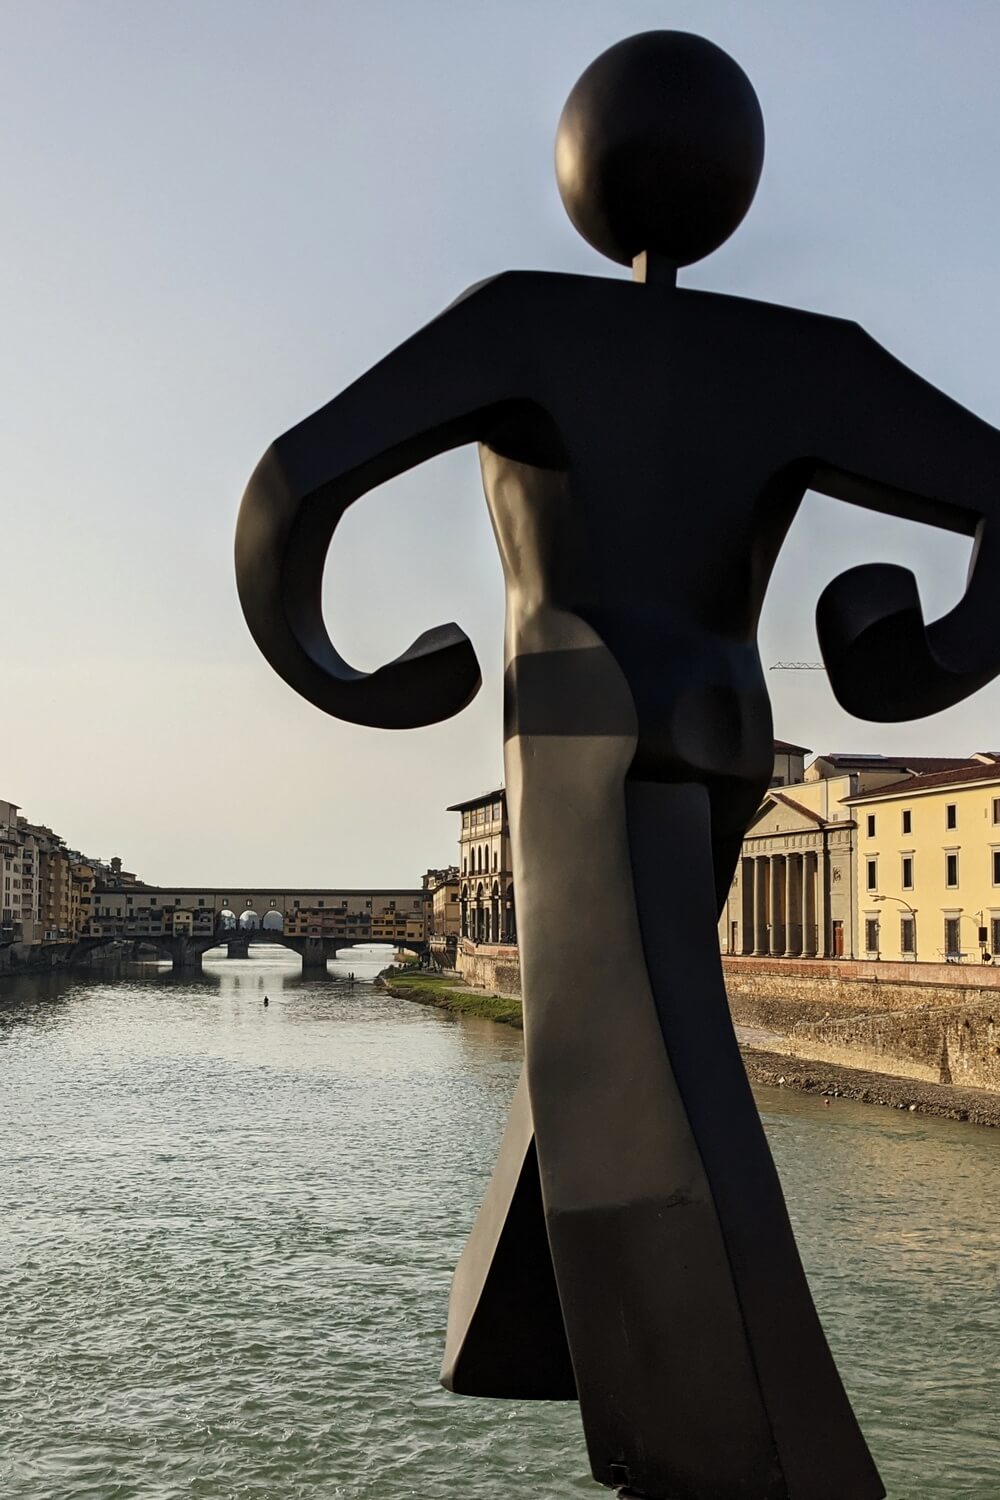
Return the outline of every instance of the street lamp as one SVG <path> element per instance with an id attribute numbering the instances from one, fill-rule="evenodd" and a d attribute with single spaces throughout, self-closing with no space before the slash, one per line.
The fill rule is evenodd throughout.
<path id="1" fill-rule="evenodd" d="M 985 962 L 988 948 L 988 934 L 983 919 L 983 913 L 981 909 L 976 915 L 960 912 L 959 917 L 973 922 L 977 929 L 977 940 L 980 950 L 981 961 Z"/>
<path id="2" fill-rule="evenodd" d="M 910 903 L 896 896 L 874 894 L 871 899 L 876 903 L 881 903 L 888 900 L 898 903 L 910 913 L 913 919 L 913 944 L 912 961 L 917 962 L 917 940 L 916 936 L 917 930 L 916 919 L 917 913 Z"/>

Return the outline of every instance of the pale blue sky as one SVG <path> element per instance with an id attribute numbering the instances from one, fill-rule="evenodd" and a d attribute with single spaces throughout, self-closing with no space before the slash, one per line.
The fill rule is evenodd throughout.
<path id="1" fill-rule="evenodd" d="M 369 668 L 442 619 L 460 620 L 480 650 L 485 688 L 467 713 L 433 729 L 393 735 L 338 724 L 295 697 L 257 655 L 238 610 L 230 555 L 241 488 L 263 449 L 479 278 L 511 266 L 623 275 L 578 239 L 560 207 L 551 167 L 553 131 L 566 93 L 593 55 L 626 34 L 658 26 L 697 30 L 731 51 L 757 86 L 769 141 L 761 191 L 740 232 L 682 281 L 856 318 L 905 361 L 988 420 L 1000 424 L 1000 300 L 997 296 L 1000 7 L 985 2 L 600 0 L 388 0 L 258 3 L 253 0 L 3 0 L 0 68 L 1 596 L 0 792 L 96 855 L 118 853 L 149 880 L 409 884 L 426 865 L 454 858 L 455 820 L 443 807 L 499 779 L 502 584 L 472 451 L 452 455 L 360 502 L 341 526 L 327 572 L 331 629 L 350 660 Z M 916 570 L 929 616 L 961 593 L 966 543 L 810 497 L 788 540 L 769 595 L 762 635 L 763 659 L 817 658 L 813 609 L 824 583 L 854 561 L 902 561 Z M 917 726 L 868 726 L 838 709 L 821 674 L 771 674 L 777 733 L 815 748 L 961 753 L 1000 744 L 1000 687 Z"/>

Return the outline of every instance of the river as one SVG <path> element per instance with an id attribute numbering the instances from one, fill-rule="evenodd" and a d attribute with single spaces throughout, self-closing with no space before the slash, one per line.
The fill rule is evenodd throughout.
<path id="1" fill-rule="evenodd" d="M 370 983 L 386 954 L 353 955 L 322 980 L 301 978 L 295 956 L 262 950 L 249 961 L 208 961 L 200 979 L 147 968 L 129 978 L 51 977 L 0 982 L 0 1488 L 4 1500 L 320 1500 L 515 1500 L 610 1495 L 589 1480 L 576 1405 L 486 1402 L 454 1397 L 437 1386 L 450 1274 L 488 1175 L 520 1063 L 520 1033 L 489 1022 L 457 1020 L 377 991 Z M 1000 1298 L 997 1243 L 1000 1218 L 1000 1132 L 957 1123 L 764 1089 L 757 1095 L 821 1316 L 892 1500 L 995 1500 L 1000 1491 Z"/>

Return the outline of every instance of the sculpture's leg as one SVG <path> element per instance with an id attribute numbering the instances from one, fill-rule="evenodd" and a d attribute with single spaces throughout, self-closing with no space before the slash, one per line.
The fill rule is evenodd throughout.
<path id="1" fill-rule="evenodd" d="M 523 1072 L 513 1101 L 494 1172 L 478 1216 L 455 1273 L 451 1291 L 442 1384 L 460 1394 L 527 1399 L 575 1399 L 576 1390 L 548 1244 L 526 1080 Z"/>
<path id="2" fill-rule="evenodd" d="M 761 1394 L 775 1439 L 779 1463 L 791 1500 L 841 1500 L 881 1496 L 884 1492 L 833 1363 L 803 1273 L 777 1177 L 736 1045 L 723 984 L 715 923 L 714 887 L 729 885 L 733 840 L 716 839 L 717 870 L 712 865 L 709 795 L 700 787 L 630 782 L 626 790 L 629 838 L 642 943 L 663 1041 L 712 1196 Z"/>
<path id="3" fill-rule="evenodd" d="M 526 1063 L 549 1239 L 593 1472 L 601 1482 L 677 1500 L 785 1500 L 784 1485 L 709 1184 L 666 1053 L 643 957 L 627 832 L 625 780 L 635 741 L 609 736 L 536 736 L 508 743 L 506 787 L 513 834 L 525 1011 Z M 672 837 L 662 858 L 683 861 L 687 853 Z M 709 887 L 708 928 L 712 942 L 714 898 Z M 677 941 L 689 941 L 683 925 L 676 926 Z"/>

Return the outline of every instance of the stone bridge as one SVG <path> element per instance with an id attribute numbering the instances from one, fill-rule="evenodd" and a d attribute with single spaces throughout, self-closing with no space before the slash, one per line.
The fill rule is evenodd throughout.
<path id="1" fill-rule="evenodd" d="M 163 958 L 169 959 L 175 972 L 198 972 L 201 968 L 203 955 L 213 949 L 225 947 L 229 959 L 248 959 L 250 946 L 272 945 L 285 947 L 301 955 L 303 973 L 326 973 L 328 963 L 339 951 L 383 942 L 423 956 L 427 948 L 424 941 L 411 938 L 300 936 L 263 928 L 252 929 L 221 926 L 211 933 L 135 933 L 123 928 L 117 932 L 82 938 L 74 946 L 74 956 L 83 957 L 113 945 L 131 945 L 133 949 L 152 947 Z"/>
<path id="2" fill-rule="evenodd" d="M 97 886 L 93 893 L 91 918 L 82 943 L 89 952 L 111 944 L 148 945 L 170 960 L 175 970 L 198 970 L 204 953 L 220 945 L 227 947 L 230 957 L 247 957 L 249 944 L 272 943 L 301 954 L 304 972 L 325 972 L 326 962 L 340 950 L 368 944 L 386 944 L 424 954 L 427 944 L 428 893 L 422 889 L 325 889 L 168 887 L 136 886 Z"/>

